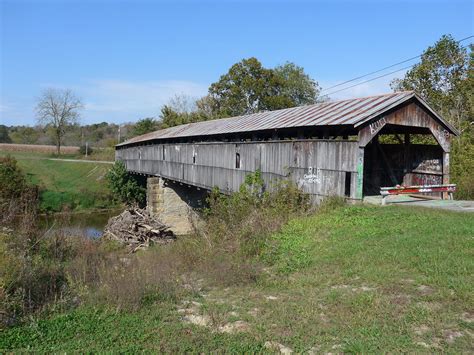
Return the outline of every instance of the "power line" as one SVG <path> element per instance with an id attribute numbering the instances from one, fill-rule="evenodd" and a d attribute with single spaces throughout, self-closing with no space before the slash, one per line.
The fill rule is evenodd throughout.
<path id="1" fill-rule="evenodd" d="M 365 74 L 349 80 L 343 82 L 321 90 L 321 92 L 327 91 L 329 90 L 346 84 L 363 78 L 372 75 L 386 70 L 413 60 L 420 58 L 422 54 L 416 56 L 402 61 L 385 67 L 381 69 Z M 414 65 L 410 65 L 410 66 L 382 76 L 372 79 L 374 80 L 394 73 L 408 68 Z M 471 35 L 460 40 L 456 42 L 459 43 L 474 37 L 474 35 Z M 359 83 L 362 84 L 373 80 L 370 80 Z M 354 85 L 347 88 L 346 89 L 351 88 L 357 85 Z M 341 91 L 345 89 L 340 89 L 342 90 L 335 91 L 337 92 Z M 324 94 L 327 95 L 331 95 L 329 94 Z"/>
<path id="2" fill-rule="evenodd" d="M 326 96 L 332 95 L 339 92 L 364 84 L 381 78 L 398 72 L 412 67 L 413 65 L 414 64 L 407 66 L 385 74 L 378 76 L 374 78 L 369 79 L 341 89 L 334 91 L 328 94 L 323 94 Z"/>

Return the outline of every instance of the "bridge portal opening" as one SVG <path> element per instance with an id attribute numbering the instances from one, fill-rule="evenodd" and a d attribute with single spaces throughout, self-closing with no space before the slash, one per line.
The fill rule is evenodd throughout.
<path id="1" fill-rule="evenodd" d="M 443 150 L 437 142 L 429 129 L 394 125 L 387 125 L 365 146 L 364 155 L 363 192 L 364 196 L 379 195 L 381 187 L 387 187 L 399 185 L 407 186 L 418 185 L 435 185 L 443 183 Z"/>

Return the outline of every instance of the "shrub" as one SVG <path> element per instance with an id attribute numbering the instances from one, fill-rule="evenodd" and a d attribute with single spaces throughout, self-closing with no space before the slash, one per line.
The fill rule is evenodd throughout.
<path id="1" fill-rule="evenodd" d="M 79 153 L 82 155 L 91 155 L 93 152 L 94 151 L 92 147 L 88 145 L 83 145 L 79 147 Z"/>
<path id="2" fill-rule="evenodd" d="M 64 267 L 67 261 L 74 257 L 75 252 L 70 243 L 71 239 L 59 234 L 50 235 L 35 233 L 25 230 L 16 230 L 0 235 L 0 259 L 2 263 L 0 270 L 0 309 L 4 316 L 3 323 L 11 324 L 41 309 L 46 305 L 66 299 L 69 290 L 67 286 L 67 278 Z"/>
<path id="3" fill-rule="evenodd" d="M 34 221 L 38 206 L 38 202 L 39 192 L 37 187 L 28 183 L 25 175 L 18 165 L 16 160 L 10 156 L 4 158 L 0 158 L 0 222 L 4 224 L 9 224 L 13 222 L 16 216 L 21 215 L 34 216 L 31 218 L 24 218 L 20 220 L 28 225 Z"/>
<path id="4" fill-rule="evenodd" d="M 456 199 L 474 199 L 474 141 L 472 141 L 467 137 L 461 136 L 458 141 L 453 142 L 452 148 L 451 173 L 451 181 L 457 184 L 457 191 L 455 194 Z"/>
<path id="5" fill-rule="evenodd" d="M 212 242 L 230 251 L 241 253 L 247 256 L 255 256 L 259 255 L 267 237 L 273 232 L 279 229 L 292 215 L 307 211 L 310 205 L 308 196 L 304 194 L 291 181 L 284 181 L 276 182 L 266 190 L 260 172 L 248 175 L 245 182 L 238 192 L 228 197 L 222 195 L 215 191 L 209 197 L 209 207 L 206 212 L 206 234 L 212 237 Z"/>
<path id="6" fill-rule="evenodd" d="M 128 205 L 135 205 L 144 206 L 146 199 L 146 188 L 144 187 L 145 181 L 141 178 L 133 175 L 128 172 L 123 162 L 118 160 L 107 174 L 107 179 L 111 190 L 122 202 Z"/>

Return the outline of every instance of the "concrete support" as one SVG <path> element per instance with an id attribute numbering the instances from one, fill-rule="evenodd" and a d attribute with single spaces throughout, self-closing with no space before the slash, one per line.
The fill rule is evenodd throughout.
<path id="1" fill-rule="evenodd" d="M 193 208 L 200 208 L 205 200 L 205 191 L 199 191 L 196 189 L 187 187 L 178 183 L 171 183 L 167 184 L 162 178 L 156 177 L 147 178 L 147 210 L 158 217 L 162 222 L 169 226 L 172 231 L 177 235 L 183 235 L 190 234 L 193 229 L 193 225 L 198 222 L 198 216 Z"/>

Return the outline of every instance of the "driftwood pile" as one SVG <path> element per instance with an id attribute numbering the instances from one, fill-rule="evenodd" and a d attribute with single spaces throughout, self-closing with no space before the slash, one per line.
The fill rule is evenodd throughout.
<path id="1" fill-rule="evenodd" d="M 104 230 L 103 237 L 109 239 L 118 241 L 129 246 L 132 252 L 145 248 L 153 244 L 165 244 L 175 239 L 173 232 L 164 224 L 144 209 L 138 209 L 130 208 L 121 213 L 120 215 L 110 218 Z"/>

